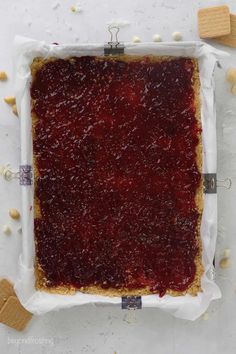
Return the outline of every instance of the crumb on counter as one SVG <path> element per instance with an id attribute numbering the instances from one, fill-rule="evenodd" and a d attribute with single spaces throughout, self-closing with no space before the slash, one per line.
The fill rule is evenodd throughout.
<path id="1" fill-rule="evenodd" d="M 206 312 L 202 315 L 202 319 L 206 321 L 209 319 L 209 315 L 208 312 Z"/>
<path id="2" fill-rule="evenodd" d="M 229 268 L 231 265 L 231 260 L 227 257 L 225 257 L 221 259 L 219 264 L 220 266 L 220 268 L 225 269 Z"/>
<path id="3" fill-rule="evenodd" d="M 11 234 L 11 229 L 9 225 L 5 224 L 5 226 L 4 224 L 2 230 L 4 234 L 9 235 Z"/>
<path id="4" fill-rule="evenodd" d="M 231 93 L 234 95 L 236 95 L 236 84 L 234 84 L 231 89 Z"/>
<path id="5" fill-rule="evenodd" d="M 229 83 L 234 84 L 236 83 L 236 69 L 234 68 L 229 68 L 226 73 L 226 79 Z"/>
<path id="6" fill-rule="evenodd" d="M 17 107 L 15 103 L 12 107 L 12 112 L 17 116 L 18 116 Z"/>
<path id="7" fill-rule="evenodd" d="M 12 219 L 16 219 L 16 220 L 20 218 L 20 214 L 18 210 L 14 208 L 12 208 L 9 210 L 9 214 Z"/>
<path id="8" fill-rule="evenodd" d="M 77 7 L 79 6 L 72 5 L 74 6 L 71 6 L 70 10 L 72 11 L 70 12 L 77 13 L 81 12 L 81 8 Z"/>
<path id="9" fill-rule="evenodd" d="M 231 92 L 234 95 L 236 95 L 236 68 L 229 68 L 226 73 L 226 79 L 231 85 L 232 83 Z"/>
<path id="10" fill-rule="evenodd" d="M 229 248 L 225 248 L 223 252 L 224 257 L 226 258 L 230 257 L 231 251 Z"/>
<path id="11" fill-rule="evenodd" d="M 0 81 L 5 81 L 9 78 L 8 77 L 5 71 L 0 71 Z"/>
<path id="12" fill-rule="evenodd" d="M 8 96 L 4 98 L 5 103 L 9 104 L 10 105 L 15 105 L 16 103 L 16 98 L 13 96 Z"/>

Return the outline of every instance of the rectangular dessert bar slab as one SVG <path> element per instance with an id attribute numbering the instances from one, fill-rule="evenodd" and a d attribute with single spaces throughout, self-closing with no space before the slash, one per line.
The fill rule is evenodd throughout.
<path id="1" fill-rule="evenodd" d="M 31 89 L 33 133 L 35 201 L 36 285 L 38 289 L 60 293 L 72 293 L 77 290 L 84 292 L 113 296 L 143 295 L 152 293 L 178 295 L 189 293 L 195 295 L 201 290 L 200 280 L 202 273 L 200 227 L 202 208 L 202 165 L 200 106 L 199 91 L 200 85 L 197 60 L 192 58 L 146 56 L 148 57 L 125 56 L 119 57 L 96 57 L 88 56 L 63 59 L 35 59 L 31 67 L 33 79 Z"/>

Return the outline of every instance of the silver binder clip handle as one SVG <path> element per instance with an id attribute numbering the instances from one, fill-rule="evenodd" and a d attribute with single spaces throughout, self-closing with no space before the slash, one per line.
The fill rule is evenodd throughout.
<path id="1" fill-rule="evenodd" d="M 219 187 L 224 188 L 229 190 L 230 188 L 231 190 L 232 184 L 232 180 L 229 178 L 225 178 L 227 179 L 219 180 L 217 178 L 217 187 Z"/>
<path id="2" fill-rule="evenodd" d="M 104 55 L 117 55 L 124 54 L 124 44 L 120 43 L 118 39 L 118 34 L 120 30 L 119 26 L 115 25 L 109 25 L 108 28 L 108 30 L 110 34 L 110 41 L 107 42 L 104 47 Z"/>
<path id="3" fill-rule="evenodd" d="M 28 186 L 32 185 L 33 181 L 33 179 L 32 166 L 27 164 L 25 165 L 20 165 L 20 170 L 19 175 L 20 185 L 24 186 Z"/>
<path id="4" fill-rule="evenodd" d="M 142 297 L 140 296 L 123 296 L 121 299 L 121 308 L 127 310 L 131 310 L 142 309 Z"/>
<path id="5" fill-rule="evenodd" d="M 109 25 L 108 28 L 108 30 L 110 34 L 110 41 L 107 43 L 110 44 L 112 46 L 118 46 L 119 43 L 118 38 L 118 34 L 120 30 L 120 28 L 118 26 L 114 25 Z M 114 39 L 115 37 L 115 41 Z"/>
<path id="6" fill-rule="evenodd" d="M 216 173 L 207 173 L 203 174 L 203 181 L 204 189 L 204 193 L 209 194 L 215 194 L 217 191 L 217 182 Z"/>

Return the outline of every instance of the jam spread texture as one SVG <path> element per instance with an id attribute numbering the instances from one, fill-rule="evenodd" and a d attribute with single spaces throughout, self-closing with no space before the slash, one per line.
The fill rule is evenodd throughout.
<path id="1" fill-rule="evenodd" d="M 35 186 L 35 198 L 39 201 L 42 217 L 36 217 L 34 222 L 37 260 L 45 275 L 48 287 L 62 286 L 80 288 L 94 286 L 105 289 L 109 288 L 134 290 L 146 288 L 163 296 L 167 290 L 186 291 L 193 281 L 196 273 L 195 257 L 199 254 L 198 229 L 200 215 L 195 201 L 195 197 L 201 181 L 197 160 L 196 148 L 199 143 L 200 128 L 196 118 L 194 83 L 195 61 L 190 58 L 165 58 L 155 61 L 147 57 L 126 61 L 86 56 L 67 59 L 56 59 L 45 62 L 35 73 L 31 87 L 32 114 L 35 119 L 33 145 L 37 174 Z"/>

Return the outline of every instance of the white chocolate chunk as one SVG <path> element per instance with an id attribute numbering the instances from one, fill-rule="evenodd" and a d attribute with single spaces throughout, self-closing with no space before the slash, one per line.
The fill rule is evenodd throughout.
<path id="1" fill-rule="evenodd" d="M 222 269 L 226 269 L 230 267 L 231 266 L 231 262 L 229 258 L 226 257 L 221 259 L 219 264 Z"/>
<path id="2" fill-rule="evenodd" d="M 182 40 L 182 34 L 179 32 L 177 31 L 172 33 L 172 37 L 175 41 L 179 41 Z"/>
<path id="3" fill-rule="evenodd" d="M 141 41 L 139 37 L 137 36 L 133 36 L 133 40 L 132 38 L 133 43 L 140 43 Z"/>
<path id="4" fill-rule="evenodd" d="M 226 248 L 225 250 L 224 248 L 223 254 L 225 258 L 228 258 L 230 256 L 231 252 L 232 251 L 228 248 Z"/>
<path id="5" fill-rule="evenodd" d="M 153 37 L 153 41 L 156 42 L 161 42 L 162 40 L 161 36 L 159 34 L 155 34 Z"/>

